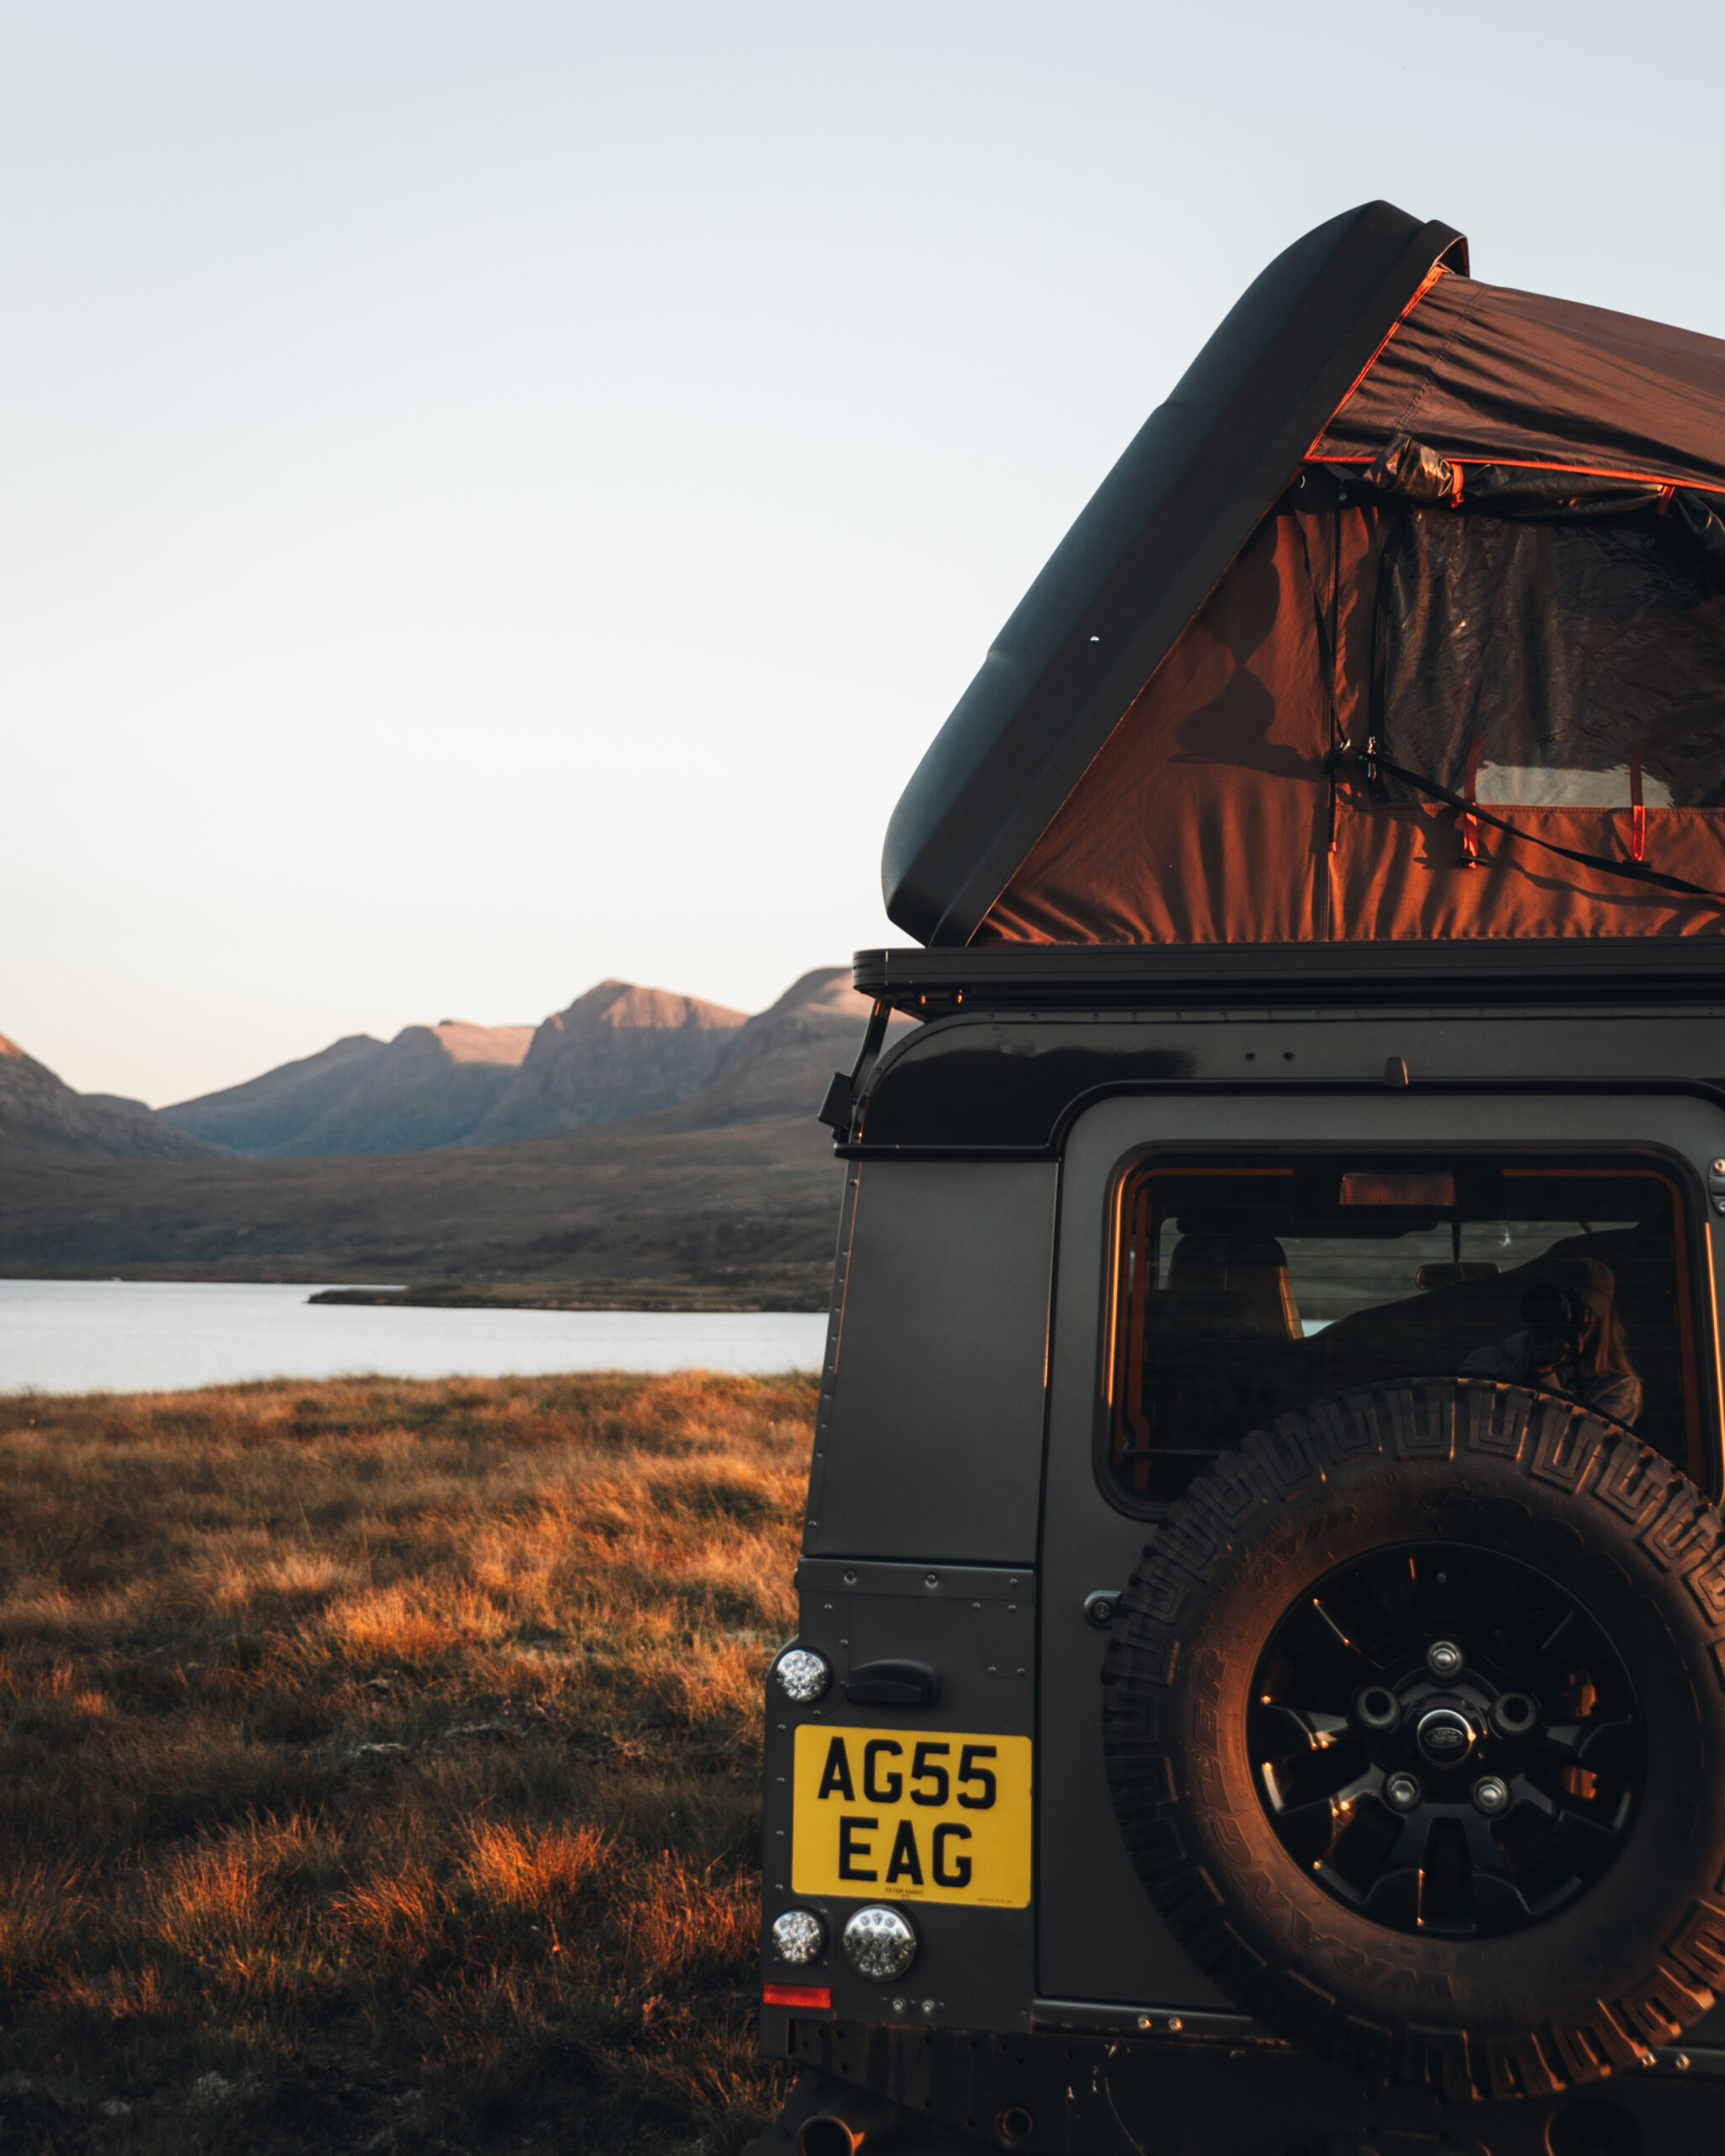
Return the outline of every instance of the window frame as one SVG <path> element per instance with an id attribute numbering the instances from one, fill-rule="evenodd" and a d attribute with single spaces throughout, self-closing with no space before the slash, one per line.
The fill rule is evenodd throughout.
<path id="1" fill-rule="evenodd" d="M 1615 1164 L 1599 1174 L 1650 1175 L 1665 1185 L 1680 1216 L 1674 1246 L 1680 1351 L 1683 1358 L 1685 1460 L 1680 1469 L 1713 1502 L 1721 1492 L 1718 1371 L 1706 1360 L 1710 1347 L 1717 1350 L 1708 1200 L 1692 1163 L 1671 1148 L 1656 1144 L 1601 1140 L 1530 1142 L 1351 1141 L 1340 1131 L 1333 1137 L 1285 1141 L 1143 1143 L 1130 1149 L 1111 1170 L 1105 1199 L 1102 1323 L 1099 1330 L 1092 1470 L 1100 1492 L 1112 1509 L 1129 1518 L 1153 1522 L 1165 1518 L 1180 1498 L 1135 1499 L 1118 1485 L 1112 1459 L 1116 1404 L 1125 1363 L 1122 1311 L 1129 1194 L 1147 1163 L 1258 1177 L 1300 1158 L 1355 1155 L 1362 1169 L 1450 1154 L 1501 1161 L 1506 1174 L 1538 1175 L 1540 1159 L 1569 1164 L 1594 1154 Z M 1229 1166 L 1215 1169 L 1220 1155 Z"/>

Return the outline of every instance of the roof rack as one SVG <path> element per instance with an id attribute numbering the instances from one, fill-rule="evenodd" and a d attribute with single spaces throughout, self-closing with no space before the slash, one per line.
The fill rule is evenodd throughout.
<path id="1" fill-rule="evenodd" d="M 852 979 L 857 990 L 911 1016 L 928 1018 L 964 1009 L 1141 1008 L 1342 1005 L 1706 1002 L 1725 1000 L 1725 936 L 1678 938 L 1525 939 L 1496 942 L 1127 946 L 1023 944 L 953 949 L 892 948 L 856 952 Z"/>

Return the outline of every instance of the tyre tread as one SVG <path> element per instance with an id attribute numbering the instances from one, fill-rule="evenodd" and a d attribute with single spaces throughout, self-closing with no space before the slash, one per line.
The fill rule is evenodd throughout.
<path id="1" fill-rule="evenodd" d="M 1332 1476 L 1386 1454 L 1397 1461 L 1489 1460 L 1600 1512 L 1685 1588 L 1708 1634 L 1712 1680 L 1725 1689 L 1725 1522 L 1684 1475 L 1632 1433 L 1566 1400 L 1487 1379 L 1432 1377 L 1375 1382 L 1279 1417 L 1220 1458 L 1169 1508 L 1124 1591 L 1104 1671 L 1103 1739 L 1109 1785 L 1127 1848 L 1151 1898 L 1197 1966 L 1266 2027 L 1374 2073 L 1423 2084 L 1445 2095 L 1544 2096 L 1648 2060 L 1652 2042 L 1671 2042 L 1725 1991 L 1725 1906 L 1705 1891 L 1656 1964 L 1578 2016 L 1509 2028 L 1385 2027 L 1348 2011 L 1316 1968 L 1270 1961 L 1236 1925 L 1229 1898 L 1187 1833 L 1178 1734 L 1183 1648 L 1210 1602 L 1242 1528 L 1260 1514 L 1306 1504 Z M 1725 1896 L 1725 1876 L 1696 1884 Z"/>

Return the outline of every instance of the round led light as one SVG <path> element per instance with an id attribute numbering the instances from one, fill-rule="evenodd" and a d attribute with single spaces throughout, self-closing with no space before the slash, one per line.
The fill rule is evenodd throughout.
<path id="1" fill-rule="evenodd" d="M 771 1933 L 773 1948 L 780 1960 L 789 1965 L 802 1966 L 819 1958 L 826 1942 L 824 1928 L 818 1918 L 806 1909 L 794 1908 L 782 1913 L 772 1924 Z"/>
<path id="2" fill-rule="evenodd" d="M 841 1939 L 846 1958 L 857 1974 L 879 1982 L 896 1979 L 910 1969 L 917 1951 L 917 1939 L 907 1920 L 895 1909 L 873 1905 L 857 1909 L 846 1922 Z"/>
<path id="3" fill-rule="evenodd" d="M 808 1704 L 820 1698 L 828 1689 L 831 1675 L 830 1666 L 821 1655 L 809 1649 L 793 1648 L 778 1657 L 773 1670 L 779 1686 L 790 1700 L 798 1704 Z"/>

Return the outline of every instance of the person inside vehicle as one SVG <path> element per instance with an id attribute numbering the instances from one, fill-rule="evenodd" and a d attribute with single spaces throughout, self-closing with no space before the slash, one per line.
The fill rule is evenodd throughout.
<path id="1" fill-rule="evenodd" d="M 1520 1302 L 1525 1329 L 1474 1353 L 1463 1363 L 1464 1370 L 1568 1397 L 1603 1417 L 1632 1428 L 1642 1411 L 1643 1386 L 1629 1358 L 1616 1305 L 1616 1278 L 1608 1267 L 1594 1259 L 1570 1258 L 1551 1265 L 1545 1277 L 1526 1289 Z"/>

